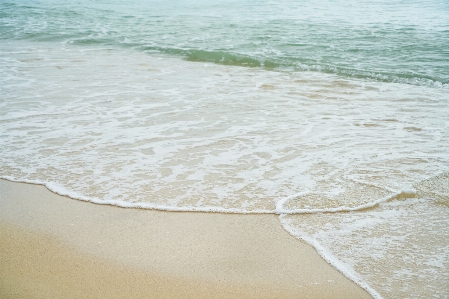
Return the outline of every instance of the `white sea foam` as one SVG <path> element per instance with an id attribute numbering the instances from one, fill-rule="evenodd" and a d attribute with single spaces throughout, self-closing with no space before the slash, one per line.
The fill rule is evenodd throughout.
<path id="1" fill-rule="evenodd" d="M 436 282 L 430 294 L 441 294 L 441 278 L 447 278 L 447 237 L 436 243 L 438 254 L 433 254 L 426 238 L 413 239 L 414 232 L 434 238 L 447 230 L 447 191 L 445 187 L 449 165 L 449 98 L 444 90 L 400 84 L 349 80 L 334 76 L 310 72 L 288 73 L 189 62 L 170 57 L 152 56 L 128 50 L 71 47 L 52 44 L 8 41 L 0 45 L 0 136 L 2 145 L 0 158 L 1 178 L 44 185 L 54 192 L 82 200 L 125 207 L 181 211 L 282 214 L 281 222 L 289 232 L 308 241 L 332 264 L 375 296 L 394 297 L 398 294 L 414 294 L 415 288 L 410 284 L 398 285 L 407 272 Z M 410 267 L 409 260 L 399 259 L 400 254 L 407 254 L 407 246 L 418 246 L 410 258 L 422 261 L 422 267 Z M 386 252 L 402 261 L 392 264 L 400 270 L 378 269 L 375 263 L 385 266 Z M 434 223 L 431 233 L 422 229 L 429 221 Z M 387 226 L 394 227 L 395 231 L 383 234 Z M 391 275 L 391 281 L 385 282 L 384 275 Z M 411 237 L 401 240 L 401 233 Z"/>
<path id="2" fill-rule="evenodd" d="M 409 198 L 384 203 L 370 210 L 341 213 L 321 213 L 302 215 L 281 215 L 281 222 L 286 230 L 313 245 L 322 256 L 343 273 L 366 289 L 375 297 L 396 298 L 444 298 L 449 292 L 447 283 L 449 276 L 446 270 L 449 266 L 449 245 L 447 239 L 447 221 L 449 214 L 448 208 L 443 208 L 432 200 L 419 198 Z"/>
<path id="3" fill-rule="evenodd" d="M 305 241 L 314 247 L 317 251 L 327 262 L 333 266 L 347 277 L 359 285 L 371 294 L 374 298 L 379 299 L 383 297 L 366 282 L 362 279 L 358 273 L 354 270 L 350 264 L 345 263 L 340 260 L 328 249 L 320 244 L 318 240 L 314 238 L 309 235 L 304 233 L 295 226 L 290 224 L 292 223 L 286 219 L 287 214 L 282 214 L 279 218 L 281 223 L 285 229 L 292 235 Z"/>

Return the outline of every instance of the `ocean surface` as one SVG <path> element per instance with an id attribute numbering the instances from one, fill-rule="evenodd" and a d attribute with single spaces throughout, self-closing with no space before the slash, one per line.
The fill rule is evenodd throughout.
<path id="1" fill-rule="evenodd" d="M 125 207 L 185 211 L 279 214 L 280 224 L 295 237 L 303 239 L 315 247 L 322 257 L 376 298 L 449 298 L 449 1 L 357 1 L 181 0 L 177 1 L 143 0 L 16 1 L 0 0 L 0 178 L 45 185 L 54 192 L 82 200 Z"/>

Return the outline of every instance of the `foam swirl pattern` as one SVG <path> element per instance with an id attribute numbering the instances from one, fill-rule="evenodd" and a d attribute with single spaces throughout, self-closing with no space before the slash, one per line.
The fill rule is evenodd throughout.
<path id="1" fill-rule="evenodd" d="M 290 74 L 197 64 L 166 58 L 149 59 L 146 55 L 130 51 L 118 58 L 116 52 L 99 49 L 42 49 L 21 47 L 22 51 L 7 53 L 4 49 L 2 122 L 3 134 L 2 166 L 13 177 L 44 181 L 65 186 L 69 183 L 71 192 L 100 200 L 133 202 L 154 202 L 162 206 L 195 209 L 237 209 L 241 211 L 273 211 L 279 200 L 307 190 L 307 196 L 300 195 L 285 202 L 283 209 L 329 209 L 341 207 L 355 208 L 385 197 L 447 167 L 448 161 L 447 150 L 440 146 L 448 143 L 448 126 L 444 113 L 448 108 L 446 93 L 442 90 L 400 85 L 345 80 L 337 77 L 308 73 Z M 427 117 L 440 113 L 441 117 Z"/>

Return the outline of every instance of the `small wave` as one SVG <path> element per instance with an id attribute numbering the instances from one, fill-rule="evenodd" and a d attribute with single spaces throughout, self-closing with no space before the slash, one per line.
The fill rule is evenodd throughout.
<path id="1" fill-rule="evenodd" d="M 242 55 L 238 55 L 226 52 L 218 51 L 191 50 L 193 51 L 187 51 L 187 60 L 192 61 L 212 62 L 214 63 L 226 65 L 244 66 L 251 67 L 260 67 L 261 63 L 256 59 Z"/>
<path id="2" fill-rule="evenodd" d="M 371 72 L 368 70 L 360 70 L 324 64 L 317 64 L 307 59 L 297 58 L 273 57 L 256 56 L 245 54 L 222 51 L 216 51 L 196 49 L 182 49 L 170 48 L 152 47 L 150 48 L 159 52 L 177 56 L 184 56 L 188 61 L 201 62 L 207 62 L 225 65 L 229 65 L 247 67 L 260 67 L 267 69 L 281 71 L 306 71 L 319 72 L 336 75 L 344 77 L 388 83 L 396 83 L 427 87 L 441 89 L 449 89 L 449 82 L 442 82 L 430 77 L 418 76 L 411 76 L 403 74 Z"/>
<path id="3" fill-rule="evenodd" d="M 319 72 L 336 75 L 344 77 L 388 83 L 397 83 L 434 88 L 441 89 L 449 89 L 449 82 L 442 82 L 430 77 L 418 76 L 413 76 L 402 74 L 373 72 L 342 67 L 324 64 L 317 64 L 307 59 L 294 57 L 274 57 L 257 56 L 246 54 L 223 51 L 218 51 L 198 49 L 164 48 L 166 47 L 137 47 L 148 51 L 154 51 L 171 55 L 185 57 L 186 60 L 197 62 L 208 62 L 217 64 L 238 66 L 255 68 L 260 67 L 265 69 L 281 71 L 306 71 Z M 130 45 L 136 45 L 131 43 Z"/>
<path id="4" fill-rule="evenodd" d="M 297 57 L 269 56 L 252 53 L 245 53 L 233 52 L 225 50 L 212 50 L 189 48 L 181 48 L 150 45 L 149 47 L 144 41 L 133 41 L 120 35 L 118 36 L 112 36 L 89 32 L 82 34 L 34 32 L 24 32 L 18 37 L 9 37 L 24 40 L 35 40 L 43 42 L 53 42 L 62 41 L 80 46 L 113 46 L 133 49 L 147 53 L 158 53 L 181 57 L 189 61 L 198 62 L 206 62 L 224 65 L 257 68 L 261 68 L 269 70 L 293 72 L 316 72 L 363 80 L 369 80 L 387 83 L 395 83 L 427 87 L 446 90 L 449 89 L 449 83 L 439 79 L 427 76 L 421 76 L 418 74 L 412 76 L 405 73 L 397 72 L 388 73 L 384 72 L 374 72 L 367 69 L 358 69 L 317 62 L 303 57 Z"/>
<path id="5" fill-rule="evenodd" d="M 272 59 L 262 58 L 264 57 L 253 57 L 249 55 L 224 51 L 218 51 L 198 49 L 187 49 L 166 47 L 150 46 L 143 46 L 136 43 L 129 42 L 125 43 L 121 43 L 122 46 L 136 49 L 148 53 L 161 53 L 174 56 L 179 56 L 184 57 L 187 61 L 198 62 L 206 62 L 224 65 L 238 66 L 254 68 L 258 67 L 271 70 L 285 68 L 285 65 Z"/>

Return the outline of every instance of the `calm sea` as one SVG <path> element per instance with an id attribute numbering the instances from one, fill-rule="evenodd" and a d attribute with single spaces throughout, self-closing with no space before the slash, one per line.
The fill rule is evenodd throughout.
<path id="1" fill-rule="evenodd" d="M 227 0 L 209 1 L 102 0 L 56 1 L 0 1 L 0 177 L 16 181 L 44 184 L 54 192 L 97 203 L 175 211 L 278 213 L 281 225 L 294 236 L 306 240 L 330 263 L 377 298 L 449 298 L 449 95 L 449 1 L 310 1 Z"/>

